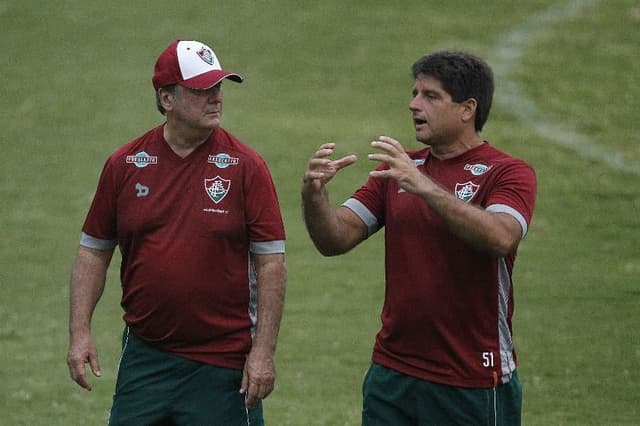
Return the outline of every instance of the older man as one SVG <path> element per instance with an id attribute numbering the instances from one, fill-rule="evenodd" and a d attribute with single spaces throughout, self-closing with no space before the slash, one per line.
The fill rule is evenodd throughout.
<path id="1" fill-rule="evenodd" d="M 223 70 L 212 48 L 198 41 L 177 41 L 170 44 L 158 57 L 152 79 L 159 111 L 167 116 L 165 122 L 117 150 L 107 160 L 83 228 L 71 280 L 70 342 L 67 360 L 71 376 L 82 388 L 92 389 L 84 369 L 87 362 L 95 375 L 100 376 L 98 356 L 90 331 L 91 316 L 104 288 L 106 272 L 116 245 L 122 253 L 121 276 L 125 328 L 119 371 L 110 419 L 110 425 L 155 424 L 259 425 L 263 423 L 261 401 L 274 389 L 275 373 L 274 355 L 285 293 L 284 229 L 276 193 L 267 165 L 256 152 L 220 126 L 223 108 L 222 82 L 226 79 L 241 83 L 241 75 Z"/>

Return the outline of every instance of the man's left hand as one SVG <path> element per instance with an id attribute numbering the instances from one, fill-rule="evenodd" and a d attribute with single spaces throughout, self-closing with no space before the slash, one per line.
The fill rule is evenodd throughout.
<path id="1" fill-rule="evenodd" d="M 245 363 L 240 393 L 245 395 L 245 405 L 250 408 L 254 406 L 263 399 L 264 399 L 274 390 L 275 384 L 275 367 L 274 356 L 268 351 L 261 351 L 254 348 L 249 354 Z"/>

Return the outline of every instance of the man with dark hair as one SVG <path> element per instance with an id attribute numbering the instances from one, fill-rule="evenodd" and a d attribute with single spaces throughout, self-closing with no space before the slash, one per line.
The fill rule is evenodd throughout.
<path id="1" fill-rule="evenodd" d="M 413 98 L 409 104 L 417 140 L 428 146 L 420 150 L 406 152 L 398 141 L 383 135 L 370 144 L 379 152 L 368 155 L 369 159 L 380 163 L 363 186 L 339 207 L 334 208 L 329 201 L 326 185 L 339 170 L 357 161 L 353 154 L 333 161 L 334 143 L 322 144 L 308 162 L 302 186 L 303 214 L 310 237 L 320 252 L 327 256 L 339 255 L 350 250 L 385 226 L 385 298 L 381 316 L 382 327 L 376 338 L 371 366 L 364 381 L 362 425 L 420 425 L 521 424 L 521 389 L 516 370 L 516 356 L 512 339 L 511 320 L 514 308 L 512 274 L 518 244 L 527 233 L 535 203 L 536 181 L 533 169 L 524 162 L 496 149 L 478 135 L 489 114 L 493 90 L 493 77 L 489 66 L 479 58 L 462 52 L 441 51 L 423 57 L 413 65 L 414 83 Z"/>
<path id="2" fill-rule="evenodd" d="M 94 375 L 100 376 L 99 358 L 91 334 L 91 318 L 105 285 L 106 273 L 116 245 L 122 253 L 121 275 L 125 328 L 115 394 L 109 421 L 109 425 L 263 425 L 261 401 L 273 391 L 275 379 L 275 347 L 284 304 L 286 273 L 284 258 L 285 234 L 275 188 L 268 168 L 261 156 L 220 126 L 223 108 L 222 81 L 227 79 L 240 83 L 242 76 L 223 70 L 213 50 L 201 42 L 175 40 L 158 56 L 152 80 L 158 108 L 167 121 L 118 149 L 109 157 L 102 171 L 93 203 L 85 220 L 71 278 L 68 365 L 72 379 L 85 389 L 92 389 L 84 367 L 88 363 Z"/>
<path id="3" fill-rule="evenodd" d="M 449 93 L 453 102 L 459 103 L 471 98 L 475 99 L 477 103 L 475 120 L 474 125 L 476 132 L 480 132 L 487 120 L 491 107 L 494 88 L 493 75 L 491 68 L 483 60 L 467 53 L 457 52 L 439 51 L 423 57 L 412 65 L 412 72 L 415 80 L 421 75 L 430 76 L 440 81 L 443 90 Z"/>

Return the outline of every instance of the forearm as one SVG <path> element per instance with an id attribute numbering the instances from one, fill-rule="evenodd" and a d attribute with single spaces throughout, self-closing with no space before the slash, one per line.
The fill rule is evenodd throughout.
<path id="1" fill-rule="evenodd" d="M 334 208 L 330 202 L 325 188 L 315 191 L 306 189 L 303 184 L 302 197 L 302 208 L 305 225 L 312 241 L 320 253 L 326 256 L 332 256 L 342 254 L 348 251 L 356 245 L 366 237 L 366 227 L 356 218 L 347 216 L 344 209 Z"/>
<path id="2" fill-rule="evenodd" d="M 71 276 L 70 289 L 70 306 L 69 331 L 72 336 L 77 333 L 90 333 L 90 328 L 91 319 L 94 310 L 103 292 L 106 280 L 106 273 L 113 251 L 101 251 L 80 247 L 75 260 Z"/>
<path id="3" fill-rule="evenodd" d="M 303 186 L 302 195 L 302 206 L 303 218 L 310 237 L 317 249 L 324 255 L 329 255 L 335 252 L 335 242 L 337 239 L 332 231 L 339 228 L 336 216 L 331 205 L 325 188 L 324 187 L 318 191 L 306 190 Z"/>
<path id="4" fill-rule="evenodd" d="M 283 254 L 275 254 L 271 255 L 263 255 L 257 256 L 256 263 L 256 267 L 258 294 L 258 317 L 253 347 L 258 350 L 265 351 L 270 354 L 274 354 L 275 352 L 277 341 L 283 311 L 286 288 L 286 267 Z"/>
<path id="5" fill-rule="evenodd" d="M 522 236 L 522 230 L 518 221 L 513 217 L 507 214 L 490 212 L 459 199 L 427 175 L 418 170 L 414 163 L 408 156 L 398 141 L 382 135 L 377 141 L 371 142 L 374 148 L 379 149 L 381 153 L 370 154 L 368 158 L 375 161 L 380 161 L 388 165 L 388 169 L 380 169 L 370 172 L 370 176 L 387 179 L 391 178 L 396 180 L 402 189 L 420 197 L 444 220 L 453 234 L 470 245 L 482 251 L 496 256 L 503 257 L 513 252 L 516 248 Z"/>
<path id="6" fill-rule="evenodd" d="M 453 234 L 477 249 L 499 257 L 503 257 L 511 253 L 517 248 L 521 235 L 520 226 L 516 220 L 507 214 L 489 212 L 475 205 L 465 203 L 435 183 L 429 180 L 423 187 L 419 194 L 433 210 L 437 212 L 446 223 Z"/>
<path id="7" fill-rule="evenodd" d="M 100 376 L 100 368 L 97 351 L 91 337 L 91 318 L 96 305 L 103 291 L 106 279 L 106 272 L 112 256 L 113 250 L 101 251 L 80 246 L 72 269 L 70 288 L 69 348 L 67 362 L 71 378 L 85 389 L 91 390 L 91 384 L 88 379 L 85 370 L 85 364 L 89 363 L 94 375 Z"/>

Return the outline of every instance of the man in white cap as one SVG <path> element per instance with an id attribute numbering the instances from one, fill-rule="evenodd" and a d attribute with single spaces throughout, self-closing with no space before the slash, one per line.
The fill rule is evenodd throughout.
<path id="1" fill-rule="evenodd" d="M 166 116 L 166 121 L 112 153 L 104 166 L 93 202 L 84 223 L 70 283 L 70 341 L 67 362 L 72 379 L 85 389 L 92 390 L 85 369 L 87 362 L 95 376 L 101 376 L 98 355 L 90 332 L 91 316 L 104 288 L 107 269 L 117 244 L 122 254 L 121 279 L 125 327 L 120 364 L 109 424 L 263 425 L 261 401 L 273 391 L 275 379 L 275 348 L 284 302 L 286 275 L 284 256 L 285 234 L 275 188 L 266 163 L 256 152 L 219 126 L 222 114 L 222 81 L 228 79 L 239 83 L 244 79 L 238 74 L 223 70 L 213 50 L 201 42 L 176 40 L 159 55 L 152 79 L 159 111 Z"/>

